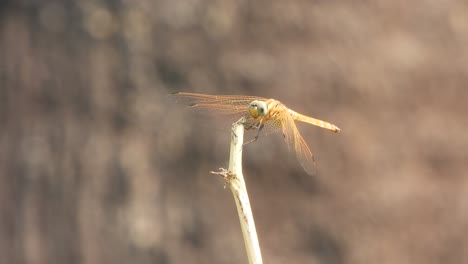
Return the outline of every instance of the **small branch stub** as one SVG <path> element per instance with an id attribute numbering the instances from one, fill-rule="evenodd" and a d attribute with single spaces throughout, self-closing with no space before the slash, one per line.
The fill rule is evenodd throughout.
<path id="1" fill-rule="evenodd" d="M 252 211 L 251 208 L 245 183 L 242 171 L 242 153 L 244 129 L 244 118 L 243 118 L 233 124 L 231 134 L 231 144 L 229 166 L 229 171 L 220 167 L 220 171 L 210 173 L 221 175 L 225 180 L 225 186 L 223 187 L 229 186 L 233 194 L 237 209 L 247 253 L 248 259 L 250 264 L 259 264 L 263 263 Z"/>
<path id="2" fill-rule="evenodd" d="M 236 175 L 223 168 L 219 168 L 219 171 L 210 171 L 210 173 L 217 175 L 218 175 L 222 176 L 225 181 L 224 187 L 225 189 L 236 176 Z"/>

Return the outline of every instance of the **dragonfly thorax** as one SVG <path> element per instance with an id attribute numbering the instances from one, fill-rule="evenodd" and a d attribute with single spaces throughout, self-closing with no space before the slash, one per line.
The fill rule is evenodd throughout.
<path id="1" fill-rule="evenodd" d="M 248 111 L 251 116 L 255 118 L 260 117 L 258 116 L 263 116 L 267 115 L 269 110 L 267 105 L 266 102 L 258 100 L 254 100 L 249 104 Z"/>

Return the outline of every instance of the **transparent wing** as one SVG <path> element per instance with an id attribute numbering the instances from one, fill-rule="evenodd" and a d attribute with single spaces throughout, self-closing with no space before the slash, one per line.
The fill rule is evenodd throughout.
<path id="1" fill-rule="evenodd" d="M 248 112 L 248 107 L 251 102 L 255 100 L 261 100 L 266 101 L 267 99 L 260 97 L 252 96 L 230 95 L 210 95 L 193 93 L 177 92 L 170 95 L 171 99 L 178 103 L 186 105 L 190 108 L 193 108 L 197 110 L 198 114 L 203 114 L 199 117 L 206 115 L 216 118 L 217 128 L 227 129 L 231 127 L 232 123 L 238 120 L 242 117 L 245 117 L 246 121 L 246 127 L 252 126 L 255 122 Z M 260 136 L 267 135 L 261 130 L 259 134 Z M 250 131 L 254 131 L 254 129 L 250 129 Z"/>
<path id="2" fill-rule="evenodd" d="M 250 103 L 255 100 L 266 100 L 265 98 L 253 96 L 224 95 L 211 95 L 181 92 L 177 92 L 170 95 L 175 98 L 176 102 L 188 105 L 190 107 L 205 109 L 209 112 L 212 112 L 217 114 L 221 113 L 226 114 L 232 114 L 235 116 L 239 116 L 239 118 L 243 115 L 247 113 L 247 109 Z"/>
<path id="3" fill-rule="evenodd" d="M 265 136 L 282 132 L 283 122 L 282 120 L 278 119 L 273 119 L 269 120 L 264 123 L 264 127 L 261 130 L 259 134 L 261 136 Z"/>
<path id="4" fill-rule="evenodd" d="M 293 119 L 290 114 L 288 114 L 286 110 L 280 120 L 283 120 L 282 131 L 288 146 L 290 150 L 295 152 L 298 160 L 306 172 L 310 175 L 316 175 L 317 171 L 317 168 L 314 157 L 312 152 L 300 134 Z"/>

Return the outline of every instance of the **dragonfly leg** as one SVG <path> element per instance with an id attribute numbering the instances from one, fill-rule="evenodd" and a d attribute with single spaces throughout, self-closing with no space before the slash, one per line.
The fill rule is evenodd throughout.
<path id="1" fill-rule="evenodd" d="M 254 123 L 253 124 L 245 125 L 245 129 L 247 130 L 254 129 L 259 129 L 260 126 Z"/>
<path id="2" fill-rule="evenodd" d="M 259 138 L 257 136 L 255 137 L 251 140 L 243 143 L 243 145 L 246 145 L 254 142 Z"/>
<path id="3" fill-rule="evenodd" d="M 244 143 L 243 145 L 246 145 L 256 141 L 258 138 L 261 130 L 262 130 L 264 126 L 262 123 L 258 129 L 256 136 L 251 140 Z"/>
<path id="4" fill-rule="evenodd" d="M 263 118 L 259 118 L 261 119 L 253 119 L 247 120 L 247 122 L 243 124 L 246 130 L 254 129 L 258 129 L 263 126 Z"/>

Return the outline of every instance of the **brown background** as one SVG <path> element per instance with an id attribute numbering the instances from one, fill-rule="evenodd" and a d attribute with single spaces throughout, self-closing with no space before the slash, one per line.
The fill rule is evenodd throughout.
<path id="1" fill-rule="evenodd" d="M 24 0 L 0 2 L 0 263 L 247 263 L 237 216 L 230 191 L 223 188 L 223 180 L 207 173 L 227 165 L 229 133 L 215 125 L 220 119 L 199 117 L 167 99 L 167 94 L 178 90 L 214 94 L 241 94 L 276 98 L 297 111 L 333 122 L 342 129 L 342 134 L 334 134 L 308 125 L 299 125 L 300 131 L 317 156 L 319 174 L 313 177 L 306 175 L 279 135 L 262 138 L 244 149 L 244 167 L 265 263 L 468 263 L 468 118 L 468 4 L 458 1 L 208 1 L 201 0 L 76 1 L 40 1 Z"/>

